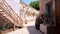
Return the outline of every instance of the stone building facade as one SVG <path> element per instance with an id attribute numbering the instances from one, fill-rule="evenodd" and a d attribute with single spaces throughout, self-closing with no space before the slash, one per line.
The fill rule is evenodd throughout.
<path id="1" fill-rule="evenodd" d="M 22 1 L 20 3 L 21 8 L 26 11 L 27 14 L 31 14 L 31 16 L 34 12 L 36 16 L 37 15 L 39 14 L 39 11 L 33 8 L 26 4 Z"/>
<path id="2" fill-rule="evenodd" d="M 33 19 L 33 18 L 36 18 L 39 15 L 39 11 L 31 7 L 29 5 L 25 4 L 23 1 L 20 2 L 20 15 L 22 17 L 22 20 L 24 18 L 24 19 L 28 19 L 29 17 L 32 17 L 30 18 L 31 21 L 31 18 Z M 27 18 L 28 17 L 28 18 Z"/>

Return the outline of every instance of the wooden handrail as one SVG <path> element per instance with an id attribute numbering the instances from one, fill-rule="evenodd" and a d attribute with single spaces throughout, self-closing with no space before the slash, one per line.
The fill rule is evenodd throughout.
<path id="1" fill-rule="evenodd" d="M 7 5 L 10 9 L 11 10 L 13 11 L 12 12 L 15 16 L 19 17 L 16 13 L 11 7 L 12 6 L 8 6 L 10 5 L 4 0 Z M 15 15 L 15 14 L 16 14 L 17 15 Z M 11 12 L 11 11 L 10 11 L 10 12 Z"/>
<path id="2" fill-rule="evenodd" d="M 15 17 L 16 19 L 15 20 L 17 19 L 17 22 L 18 22 L 18 19 L 20 19 L 20 17 L 18 16 L 12 8 L 10 8 L 12 11 L 13 14 L 15 14 L 13 17 Z M 8 5 L 10 7 L 10 6 Z M 17 16 L 15 17 L 15 16 Z M 7 2 L 6 3 L 7 3 Z M 17 17 L 17 18 L 16 17 Z"/>
<path id="3" fill-rule="evenodd" d="M 14 14 L 15 14 L 14 17 L 16 16 L 17 18 L 15 19 L 21 19 L 17 14 L 11 7 L 12 6 L 9 6 L 9 4 L 4 0 L 7 5 L 8 5 Z"/>
<path id="4" fill-rule="evenodd" d="M 16 21 L 19 25 L 18 18 L 20 21 L 20 17 L 18 15 L 11 7 L 5 0 L 2 0 L 2 2 L 3 6 L 2 4 L 3 9 L 7 10 L 4 12 L 6 12 L 10 15 L 9 16 L 13 18 L 15 22 Z M 13 13 L 13 17 L 12 15 Z"/>
<path id="5" fill-rule="evenodd" d="M 4 5 L 6 5 L 8 10 L 8 6 L 10 8 L 9 12 L 12 14 L 13 13 L 13 15 L 16 18 L 15 16 L 19 16 L 15 13 L 15 11 L 8 5 L 8 3 L 4 0 Z M 5 4 L 6 3 L 6 4 Z M 7 4 L 7 5 L 6 4 Z M 15 15 L 16 14 L 16 15 Z"/>

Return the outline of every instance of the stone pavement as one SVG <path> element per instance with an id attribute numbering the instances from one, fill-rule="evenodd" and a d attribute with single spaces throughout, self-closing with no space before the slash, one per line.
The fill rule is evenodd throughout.
<path id="1" fill-rule="evenodd" d="M 23 28 L 19 29 L 16 30 L 5 34 L 42 34 L 40 31 L 36 30 L 34 24 L 35 24 L 33 20 L 32 22 L 30 22 L 26 24 L 25 25 Z"/>

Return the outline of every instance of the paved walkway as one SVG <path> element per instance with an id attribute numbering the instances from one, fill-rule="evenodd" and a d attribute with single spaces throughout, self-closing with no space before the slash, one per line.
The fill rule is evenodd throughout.
<path id="1" fill-rule="evenodd" d="M 35 24 L 33 20 L 32 22 L 30 22 L 27 24 L 24 25 L 26 26 L 21 29 L 18 29 L 14 31 L 7 33 L 8 34 L 42 34 L 40 31 L 36 30 L 34 24 Z"/>

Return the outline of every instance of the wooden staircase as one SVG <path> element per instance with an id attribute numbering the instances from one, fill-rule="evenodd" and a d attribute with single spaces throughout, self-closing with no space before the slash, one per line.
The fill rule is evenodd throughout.
<path id="1" fill-rule="evenodd" d="M 16 26 L 23 27 L 22 19 L 18 16 L 18 14 L 10 7 L 12 6 L 8 6 L 10 5 L 4 0 L 0 0 L 0 11 L 1 9 L 0 13 L 0 17 L 3 17 L 5 21 L 6 20 L 9 24 L 9 22 L 14 24 Z"/>

